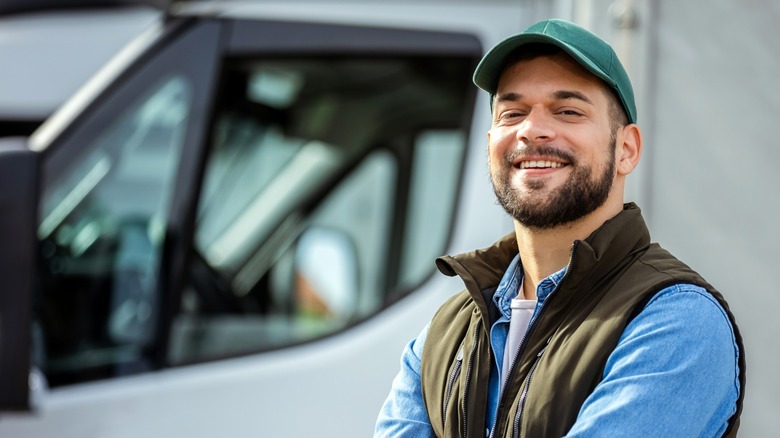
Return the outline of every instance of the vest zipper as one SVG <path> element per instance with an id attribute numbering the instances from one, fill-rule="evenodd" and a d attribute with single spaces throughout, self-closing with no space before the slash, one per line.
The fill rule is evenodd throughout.
<path id="1" fill-rule="evenodd" d="M 473 370 L 474 356 L 476 352 L 478 339 L 482 325 L 481 320 L 477 324 L 475 331 L 474 340 L 471 350 L 469 354 L 469 359 L 467 369 L 465 385 L 463 392 L 463 406 L 462 437 L 468 437 L 467 433 L 468 427 L 467 421 L 468 415 L 467 409 L 468 401 L 468 396 L 471 378 Z"/>
<path id="2" fill-rule="evenodd" d="M 543 348 L 539 351 L 527 377 L 521 393 L 517 411 L 514 419 L 513 430 L 513 438 L 520 438 L 520 426 L 526 399 L 530 384 L 542 355 L 543 354 L 552 338 L 551 336 Z"/>
<path id="3" fill-rule="evenodd" d="M 459 375 L 462 367 L 463 358 L 464 350 L 464 346 L 461 346 L 456 359 L 452 372 L 448 381 L 443 410 L 443 418 L 442 422 L 446 425 L 446 420 L 447 410 L 453 388 L 455 381 Z"/>
<path id="4" fill-rule="evenodd" d="M 506 399 L 506 394 L 505 389 L 507 384 L 515 370 L 518 361 L 525 349 L 527 340 L 536 326 L 536 322 L 540 319 L 545 310 L 549 307 L 549 303 L 568 275 L 571 271 L 575 252 L 579 242 L 575 240 L 570 251 L 570 256 L 566 271 L 562 279 L 549 295 L 540 309 L 538 314 L 530 321 L 528 329 L 524 335 L 512 361 L 510 367 L 500 388 L 499 400 L 496 411 L 496 418 L 490 433 L 489 438 L 495 438 L 495 431 L 502 407 L 505 403 Z"/>

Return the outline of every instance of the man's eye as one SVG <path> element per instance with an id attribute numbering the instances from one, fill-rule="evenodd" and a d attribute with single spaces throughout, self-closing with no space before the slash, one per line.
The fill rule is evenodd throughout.
<path id="1" fill-rule="evenodd" d="M 563 110 L 559 111 L 559 114 L 567 116 L 580 116 L 581 114 L 580 112 L 573 110 Z"/>

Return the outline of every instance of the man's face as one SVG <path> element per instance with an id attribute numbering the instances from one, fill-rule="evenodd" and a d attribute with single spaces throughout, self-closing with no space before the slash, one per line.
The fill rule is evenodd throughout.
<path id="1" fill-rule="evenodd" d="M 609 101 L 602 83 L 566 55 L 557 55 L 518 62 L 505 70 L 500 79 L 495 95 L 492 127 L 489 133 L 488 149 L 490 172 L 495 193 L 504 209 L 521 224 L 529 228 L 546 229 L 572 223 L 592 212 L 604 204 L 610 194 L 615 176 L 615 136 L 610 126 Z"/>

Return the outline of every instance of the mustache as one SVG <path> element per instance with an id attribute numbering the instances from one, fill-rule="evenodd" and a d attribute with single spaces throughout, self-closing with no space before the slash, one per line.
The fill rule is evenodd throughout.
<path id="1" fill-rule="evenodd" d="M 577 159 L 569 152 L 550 146 L 542 146 L 536 147 L 526 146 L 522 146 L 513 150 L 505 155 L 504 159 L 507 164 L 511 164 L 527 156 L 541 156 L 558 158 L 573 164 Z"/>

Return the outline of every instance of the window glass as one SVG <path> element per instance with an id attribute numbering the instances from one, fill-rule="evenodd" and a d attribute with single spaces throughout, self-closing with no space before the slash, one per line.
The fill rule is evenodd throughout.
<path id="1" fill-rule="evenodd" d="M 146 90 L 83 148 L 69 169 L 59 169 L 56 178 L 47 173 L 42 196 L 41 221 L 38 232 L 41 242 L 42 260 L 40 268 L 41 296 L 39 302 L 38 323 L 46 342 L 42 365 L 52 385 L 93 378 L 104 373 L 123 374 L 122 368 L 144 367 L 142 350 L 152 341 L 157 303 L 157 281 L 166 217 L 183 144 L 184 133 L 191 107 L 192 87 L 184 77 L 175 75 L 158 82 Z"/>
<path id="2" fill-rule="evenodd" d="M 374 314 L 432 273 L 434 258 L 443 252 L 452 221 L 466 134 L 472 60 L 455 58 L 353 58 L 336 57 L 266 60 L 239 59 L 226 62 L 221 93 L 199 205 L 189 277 L 173 327 L 170 356 L 175 364 L 271 349 L 303 342 L 334 333 Z"/>
<path id="3" fill-rule="evenodd" d="M 415 286 L 430 273 L 433 264 L 431 250 L 445 248 L 450 228 L 442 225 L 451 222 L 457 193 L 453 188 L 457 186 L 456 182 L 460 173 L 466 141 L 463 131 L 454 130 L 424 131 L 417 138 L 413 158 L 410 195 L 406 218 L 406 229 L 397 291 L 402 292 Z"/>

